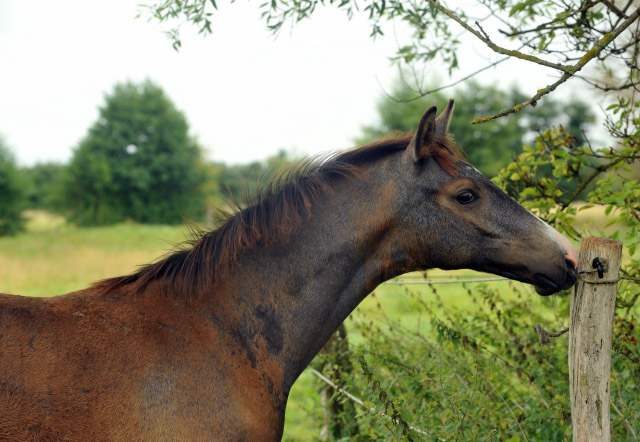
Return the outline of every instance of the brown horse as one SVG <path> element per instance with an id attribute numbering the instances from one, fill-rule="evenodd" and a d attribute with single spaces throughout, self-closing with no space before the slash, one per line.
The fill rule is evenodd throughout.
<path id="1" fill-rule="evenodd" d="M 437 120 L 434 106 L 421 119 L 415 135 L 385 141 L 308 164 L 283 183 L 269 187 L 253 205 L 230 216 L 220 228 L 202 235 L 189 250 L 180 250 L 130 275 L 102 281 L 87 289 L 45 300 L 0 294 L 0 439 L 14 441 L 275 441 L 281 438 L 288 392 L 296 379 L 351 311 L 381 282 L 406 272 L 437 267 L 445 269 L 471 268 L 534 284 L 539 294 L 548 295 L 571 286 L 576 278 L 577 256 L 567 239 L 520 206 L 457 155 L 454 140 L 446 131 L 453 107 L 452 100 Z"/>

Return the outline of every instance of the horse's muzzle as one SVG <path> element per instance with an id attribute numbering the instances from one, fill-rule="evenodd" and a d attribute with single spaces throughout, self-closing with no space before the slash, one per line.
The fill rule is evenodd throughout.
<path id="1" fill-rule="evenodd" d="M 574 285 L 577 279 L 578 273 L 572 263 L 567 263 L 567 265 L 564 276 L 564 280 L 560 282 L 556 281 L 553 281 L 544 275 L 539 273 L 534 274 L 534 287 L 537 293 L 543 296 L 548 296 L 563 290 L 568 289 Z"/>

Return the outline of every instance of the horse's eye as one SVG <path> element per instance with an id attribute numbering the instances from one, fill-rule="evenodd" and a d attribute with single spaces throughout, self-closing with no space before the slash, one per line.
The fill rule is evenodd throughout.
<path id="1" fill-rule="evenodd" d="M 464 190 L 458 194 L 456 198 L 459 203 L 462 204 L 466 204 L 470 203 L 478 198 L 476 194 L 471 190 Z"/>

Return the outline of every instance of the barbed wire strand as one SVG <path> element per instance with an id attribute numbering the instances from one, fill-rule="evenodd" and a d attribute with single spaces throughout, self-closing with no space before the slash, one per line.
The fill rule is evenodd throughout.
<path id="1" fill-rule="evenodd" d="M 467 279 L 454 279 L 447 281 L 435 281 L 431 280 L 417 281 L 388 281 L 381 284 L 389 285 L 426 285 L 443 284 L 466 283 L 490 282 L 495 281 L 502 281 L 509 280 L 509 278 L 498 277 L 500 278 L 489 278 Z"/>
<path id="2" fill-rule="evenodd" d="M 510 278 L 499 277 L 497 278 L 488 278 L 466 279 L 457 279 L 434 281 L 436 280 L 410 281 L 388 281 L 381 284 L 383 285 L 430 285 L 445 284 L 468 283 L 478 283 L 487 282 L 506 281 Z M 580 277 L 579 279 L 587 283 L 594 284 L 611 284 L 616 283 L 622 280 L 631 281 L 631 282 L 640 283 L 640 278 L 629 277 L 623 276 L 619 276 L 618 278 L 610 280 L 593 280 L 585 279 Z M 596 273 L 595 269 L 593 272 L 591 271 L 579 272 L 581 273 Z M 444 276 L 439 278 L 445 278 Z"/>
<path id="3" fill-rule="evenodd" d="M 639 284 L 640 282 L 640 278 L 622 276 L 618 276 L 617 278 L 610 280 L 593 280 L 587 279 L 580 277 L 579 279 L 584 282 L 590 284 L 613 284 L 618 282 L 622 280 L 627 280 Z M 588 274 L 597 273 L 597 270 L 593 269 L 595 270 L 590 270 L 580 271 L 579 274 Z"/>

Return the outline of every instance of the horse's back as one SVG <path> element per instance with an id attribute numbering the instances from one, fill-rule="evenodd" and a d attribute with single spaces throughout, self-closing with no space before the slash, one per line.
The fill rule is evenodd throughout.
<path id="1" fill-rule="evenodd" d="M 47 300 L 0 293 L 0 441 L 44 441 L 65 440 L 65 438 L 47 424 L 48 406 L 45 396 L 32 387 L 47 375 L 46 357 L 37 364 L 41 367 L 34 371 L 34 357 L 37 352 L 36 339 L 40 327 L 46 326 L 49 307 Z"/>
<path id="2" fill-rule="evenodd" d="M 123 306 L 110 313 L 106 304 L 89 292 L 78 292 L 51 298 L 33 298 L 0 294 L 0 440 L 28 441 L 69 440 L 136 440 L 126 423 L 131 418 L 130 409 L 137 409 L 131 387 L 136 381 L 136 373 L 143 368 L 138 357 L 127 348 L 126 335 L 131 317 L 122 316 Z"/>
<path id="3" fill-rule="evenodd" d="M 138 296 L 124 293 L 120 296 L 103 296 L 90 290 L 49 298 L 33 298 L 0 294 L 0 440 L 75 441 L 250 440 L 276 440 L 281 429 L 273 424 L 264 398 L 253 396 L 254 391 L 234 392 L 232 378 L 239 376 L 238 363 L 224 358 L 231 353 L 221 349 L 227 344 L 185 304 L 167 298 Z M 245 377 L 253 377 L 252 367 L 246 367 Z"/>

